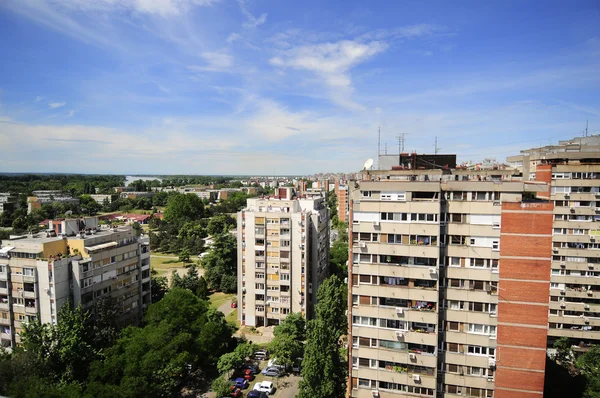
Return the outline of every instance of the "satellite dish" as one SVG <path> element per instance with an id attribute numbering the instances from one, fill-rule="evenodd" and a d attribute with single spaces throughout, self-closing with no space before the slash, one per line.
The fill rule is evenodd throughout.
<path id="1" fill-rule="evenodd" d="M 372 167 L 374 162 L 373 159 L 367 159 L 369 160 L 365 161 L 363 168 L 363 170 L 368 170 Z"/>

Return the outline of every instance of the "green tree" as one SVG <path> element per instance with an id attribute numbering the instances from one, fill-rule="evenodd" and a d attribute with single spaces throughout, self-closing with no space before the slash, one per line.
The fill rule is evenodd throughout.
<path id="1" fill-rule="evenodd" d="M 207 232 L 211 235 L 215 235 L 223 233 L 228 231 L 236 226 L 236 222 L 234 218 L 226 214 L 221 214 L 211 217 L 207 226 Z"/>
<path id="2" fill-rule="evenodd" d="M 207 255 L 202 258 L 202 265 L 205 270 L 205 277 L 211 289 L 229 292 L 235 292 L 237 285 L 237 241 L 235 237 L 230 234 L 226 233 L 215 236 L 211 251 Z"/>
<path id="3" fill-rule="evenodd" d="M 600 346 L 595 345 L 582 355 L 578 357 L 575 363 L 576 367 L 586 379 L 586 384 L 583 396 L 585 398 L 596 398 L 600 397 Z"/>
<path id="4" fill-rule="evenodd" d="M 341 397 L 345 396 L 346 376 L 346 362 L 341 354 L 341 336 L 346 333 L 347 327 L 345 312 L 347 296 L 346 287 L 337 276 L 332 276 L 323 282 L 317 294 L 318 302 L 314 319 L 307 323 L 307 340 L 302 368 L 302 379 L 300 383 L 300 398 L 319 397 Z"/>
<path id="5" fill-rule="evenodd" d="M 203 276 L 201 276 L 198 281 L 197 289 L 196 290 L 196 294 L 199 298 L 204 299 L 208 299 L 209 293 L 208 284 Z"/>
<path id="6" fill-rule="evenodd" d="M 562 337 L 554 342 L 553 346 L 557 351 L 553 359 L 563 366 L 568 366 L 572 362 L 573 356 L 571 348 L 571 344 L 568 337 Z"/>
<path id="7" fill-rule="evenodd" d="M 347 265 L 349 249 L 347 240 L 346 242 L 338 238 L 333 244 L 330 250 L 330 265 L 331 273 L 335 275 L 342 276 L 347 275 L 348 266 Z"/>
<path id="8" fill-rule="evenodd" d="M 168 291 L 168 279 L 164 276 L 157 276 L 157 272 L 154 270 L 152 270 L 151 283 L 151 303 L 155 303 L 161 300 Z"/>
<path id="9" fill-rule="evenodd" d="M 180 252 L 179 255 L 179 261 L 185 263 L 189 262 L 190 258 L 190 253 L 189 249 L 184 247 Z"/>
<path id="10" fill-rule="evenodd" d="M 169 197 L 168 203 L 164 213 L 164 219 L 170 223 L 182 223 L 186 221 L 192 221 L 201 219 L 204 215 L 204 205 L 201 199 L 196 194 L 177 194 Z"/>
<path id="11" fill-rule="evenodd" d="M 212 382 L 211 387 L 212 391 L 214 392 L 216 397 L 225 397 L 229 396 L 231 385 L 231 384 L 227 378 L 223 376 L 220 376 Z"/>
<path id="12" fill-rule="evenodd" d="M 285 366 L 291 366 L 297 358 L 302 357 L 304 348 L 303 342 L 306 336 L 306 321 L 300 313 L 294 313 L 288 315 L 284 321 L 279 325 L 274 328 L 274 338 L 270 345 L 270 349 L 274 357 L 276 357 L 279 363 Z"/>
<path id="13" fill-rule="evenodd" d="M 133 228 L 135 232 L 138 237 L 143 233 L 143 229 L 141 225 L 137 222 L 135 222 L 132 224 L 132 228 Z"/>

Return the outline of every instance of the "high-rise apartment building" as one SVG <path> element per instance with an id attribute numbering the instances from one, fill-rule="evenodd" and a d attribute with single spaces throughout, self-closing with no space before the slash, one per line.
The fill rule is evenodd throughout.
<path id="1" fill-rule="evenodd" d="M 291 187 L 277 190 L 278 197 L 248 199 L 246 208 L 238 213 L 238 301 L 240 308 L 240 320 L 243 324 L 251 326 L 265 326 L 276 325 L 290 313 L 300 313 L 310 318 L 318 288 L 329 271 L 329 214 L 324 197 L 307 199 L 295 196 Z"/>
<path id="2" fill-rule="evenodd" d="M 351 257 L 348 282 L 351 302 L 349 307 L 349 395 L 353 397 L 456 396 L 511 398 L 540 396 L 543 392 L 552 234 L 553 203 L 533 200 L 538 193 L 548 192 L 548 185 L 542 182 L 524 182 L 510 170 L 419 170 L 398 168 L 390 171 L 364 171 L 362 180 L 350 184 L 350 246 Z"/>
<path id="3" fill-rule="evenodd" d="M 337 209 L 338 217 L 339 221 L 344 222 L 348 222 L 349 206 L 348 190 L 348 186 L 342 184 L 338 181 L 336 181 L 335 186 L 335 192 L 337 199 Z"/>
<path id="4" fill-rule="evenodd" d="M 556 145 L 523 150 L 520 155 L 510 157 L 506 160 L 523 172 L 523 179 L 544 181 L 550 184 L 549 190 L 543 195 L 554 204 L 552 239 L 552 253 L 547 255 L 552 258 L 550 295 L 549 326 L 548 334 L 549 346 L 557 339 L 564 336 L 570 338 L 574 345 L 598 344 L 600 340 L 600 268 L 600 135 L 585 137 L 577 137 L 570 140 L 561 141 Z"/>
<path id="5" fill-rule="evenodd" d="M 19 334 L 23 328 L 23 323 L 36 320 L 46 323 L 56 323 L 59 311 L 63 304 L 70 302 L 75 306 L 81 304 L 83 309 L 95 316 L 95 302 L 108 297 L 118 314 L 117 322 L 123 326 L 138 322 L 144 309 L 150 304 L 150 254 L 148 238 L 139 238 L 131 227 L 99 228 L 96 217 L 82 219 L 70 219 L 50 223 L 50 228 L 42 233 L 11 237 L 2 241 L 0 252 L 0 336 L 3 347 L 14 347 L 19 341 Z"/>

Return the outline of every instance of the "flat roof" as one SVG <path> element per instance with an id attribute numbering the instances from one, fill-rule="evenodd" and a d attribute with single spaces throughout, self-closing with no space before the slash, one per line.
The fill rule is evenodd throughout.
<path id="1" fill-rule="evenodd" d="M 94 251 L 103 249 L 116 246 L 118 245 L 117 242 L 111 241 L 113 242 L 109 242 L 93 246 L 86 246 L 85 248 L 89 251 Z"/>

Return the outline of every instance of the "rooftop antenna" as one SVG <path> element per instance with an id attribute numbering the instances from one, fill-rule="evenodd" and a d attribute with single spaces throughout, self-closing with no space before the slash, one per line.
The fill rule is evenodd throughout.
<path id="1" fill-rule="evenodd" d="M 585 135 L 586 138 L 588 135 L 588 120 L 586 120 L 586 124 Z"/>
<path id="2" fill-rule="evenodd" d="M 385 143 L 384 146 L 385 150 L 384 148 L 384 154 L 387 155 L 388 154 L 387 151 L 387 143 Z"/>
<path id="3" fill-rule="evenodd" d="M 440 148 L 438 148 L 438 138 L 436 135 L 435 139 L 434 154 L 438 154 Z"/>
<path id="4" fill-rule="evenodd" d="M 380 151 L 381 135 L 381 130 L 379 125 L 378 132 L 378 170 L 380 167 L 380 155 L 381 155 Z"/>
<path id="5" fill-rule="evenodd" d="M 405 137 L 405 133 L 400 133 L 400 135 L 396 137 L 398 141 L 399 153 L 403 153 L 404 151 Z"/>

